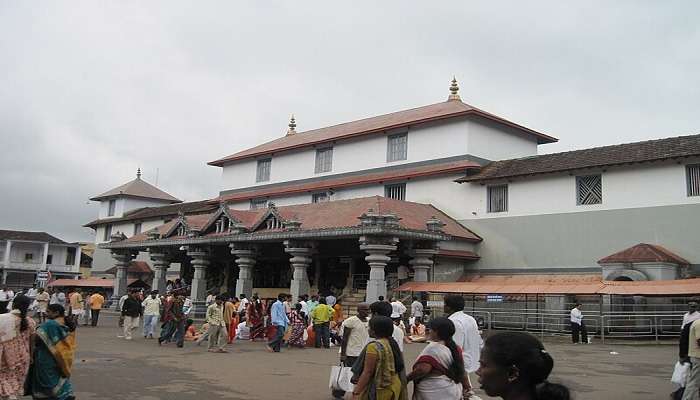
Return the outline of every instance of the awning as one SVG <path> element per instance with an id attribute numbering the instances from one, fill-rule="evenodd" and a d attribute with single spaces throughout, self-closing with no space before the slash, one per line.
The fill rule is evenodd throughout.
<path id="1" fill-rule="evenodd" d="M 678 280 L 658 281 L 615 281 L 585 282 L 576 283 L 572 282 L 561 283 L 549 282 L 516 282 L 515 280 L 499 283 L 491 281 L 481 282 L 477 281 L 471 282 L 407 282 L 399 287 L 397 291 L 448 293 L 481 294 L 561 294 L 594 295 L 598 294 L 619 295 L 677 296 L 700 294 L 700 278 Z"/>
<path id="2" fill-rule="evenodd" d="M 51 282 L 46 286 L 50 287 L 71 287 L 94 288 L 114 288 L 114 279 L 89 278 L 87 279 L 58 279 Z M 142 280 L 138 279 L 127 279 L 127 286 L 132 287 L 149 287 L 149 285 Z"/>

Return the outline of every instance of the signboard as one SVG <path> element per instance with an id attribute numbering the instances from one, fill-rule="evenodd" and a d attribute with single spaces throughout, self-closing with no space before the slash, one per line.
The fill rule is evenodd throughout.
<path id="1" fill-rule="evenodd" d="M 489 302 L 503 302 L 503 295 L 493 294 L 491 295 L 487 295 L 486 297 L 486 301 Z"/>
<path id="2" fill-rule="evenodd" d="M 37 281 L 42 282 L 44 282 L 48 280 L 49 276 L 49 271 L 41 271 L 37 272 Z"/>
<path id="3" fill-rule="evenodd" d="M 427 307 L 434 308 L 439 308 L 444 306 L 444 302 L 441 300 L 437 301 L 433 301 L 429 300 L 428 302 L 427 300 Z"/>

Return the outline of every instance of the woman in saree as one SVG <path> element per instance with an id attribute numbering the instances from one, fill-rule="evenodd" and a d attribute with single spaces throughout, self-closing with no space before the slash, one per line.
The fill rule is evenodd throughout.
<path id="1" fill-rule="evenodd" d="M 303 305 L 297 303 L 294 310 L 290 313 L 290 325 L 291 333 L 287 343 L 292 347 L 305 348 L 304 332 L 306 328 L 306 321 L 301 310 Z"/>
<path id="2" fill-rule="evenodd" d="M 16 399 L 23 394 L 25 377 L 29 368 L 31 360 L 31 340 L 35 330 L 35 321 L 26 315 L 32 300 L 22 294 L 17 294 L 12 303 L 12 310 L 8 313 L 0 315 L 0 399 Z"/>
<path id="3" fill-rule="evenodd" d="M 367 344 L 365 348 L 364 366 L 353 391 L 353 400 L 401 400 L 401 394 L 405 391 L 396 367 L 395 359 L 402 356 L 390 343 L 394 328 L 392 320 L 384 316 L 374 316 L 369 322 L 369 334 L 374 340 Z"/>
<path id="4" fill-rule="evenodd" d="M 414 382 L 414 400 L 458 400 L 463 398 L 462 383 L 464 379 L 464 364 L 461 350 L 452 339 L 455 332 L 455 326 L 448 318 L 440 317 L 430 321 L 430 342 L 423 350 L 414 364 L 412 372 L 407 376 L 408 380 Z"/>
<path id="5" fill-rule="evenodd" d="M 47 309 L 48 320 L 37 328 L 33 358 L 33 363 L 27 378 L 28 384 L 27 388 L 33 399 L 49 399 L 62 400 L 75 399 L 70 379 L 76 345 L 75 340 L 75 323 L 69 318 L 67 322 L 64 316 L 65 310 L 60 304 L 50 304 Z"/>
<path id="6" fill-rule="evenodd" d="M 265 339 L 264 312 L 261 301 L 255 295 L 252 300 L 248 306 L 246 313 L 247 317 L 247 324 L 250 329 L 250 340 L 255 342 L 255 339 Z"/>

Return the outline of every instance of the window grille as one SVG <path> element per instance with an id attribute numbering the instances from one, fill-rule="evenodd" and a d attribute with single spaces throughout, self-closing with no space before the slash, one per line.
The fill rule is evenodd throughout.
<path id="1" fill-rule="evenodd" d="M 135 223 L 134 226 L 133 234 L 136 235 L 141 233 L 142 227 L 142 223 L 138 222 L 140 223 Z"/>
<path id="2" fill-rule="evenodd" d="M 406 186 L 405 182 L 400 184 L 385 185 L 385 197 L 398 200 L 405 200 L 406 190 Z"/>
<path id="3" fill-rule="evenodd" d="M 686 165 L 687 195 L 690 196 L 700 196 L 700 163 L 695 165 Z"/>
<path id="4" fill-rule="evenodd" d="M 270 180 L 271 160 L 270 158 L 266 159 L 258 160 L 257 165 L 256 182 L 264 182 Z"/>
<path id="5" fill-rule="evenodd" d="M 312 196 L 312 203 L 315 203 L 326 202 L 330 200 L 329 196 L 327 192 L 321 192 L 319 193 L 313 193 Z"/>
<path id="6" fill-rule="evenodd" d="M 74 248 L 67 248 L 66 265 L 72 265 L 75 263 L 76 259 L 76 249 Z"/>
<path id="7" fill-rule="evenodd" d="M 508 185 L 504 184 L 505 185 L 496 185 L 487 187 L 487 201 L 488 205 L 487 212 L 491 213 L 502 212 L 508 212 Z"/>
<path id="8" fill-rule="evenodd" d="M 388 137 L 387 154 L 387 162 L 399 161 L 407 159 L 407 133 L 392 135 Z"/>
<path id="9" fill-rule="evenodd" d="M 323 149 L 318 149 L 316 152 L 315 173 L 320 173 L 329 172 L 332 170 L 332 166 L 333 148 L 325 148 Z"/>
<path id="10" fill-rule="evenodd" d="M 116 204 L 116 200 L 112 199 L 114 200 L 110 200 L 108 204 L 108 216 L 114 216 L 115 212 Z"/>
<path id="11" fill-rule="evenodd" d="M 602 184 L 601 175 L 591 175 L 587 176 L 576 176 L 577 198 L 577 205 L 581 205 L 602 204 Z"/>
<path id="12" fill-rule="evenodd" d="M 103 241 L 109 241 L 112 233 L 112 225 L 106 225 L 104 229 L 105 229 L 104 232 Z"/>
<path id="13" fill-rule="evenodd" d="M 263 199 L 251 199 L 250 202 L 250 209 L 253 210 L 257 209 L 266 208 L 267 206 L 267 199 L 261 198 Z"/>

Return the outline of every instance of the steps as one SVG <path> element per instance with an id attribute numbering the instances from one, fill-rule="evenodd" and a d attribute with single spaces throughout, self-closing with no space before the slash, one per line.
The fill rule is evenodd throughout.
<path id="1" fill-rule="evenodd" d="M 341 300 L 341 304 L 346 318 L 357 314 L 357 305 L 365 301 L 366 294 L 366 290 L 362 289 L 351 293 L 346 293 L 342 295 Z"/>

